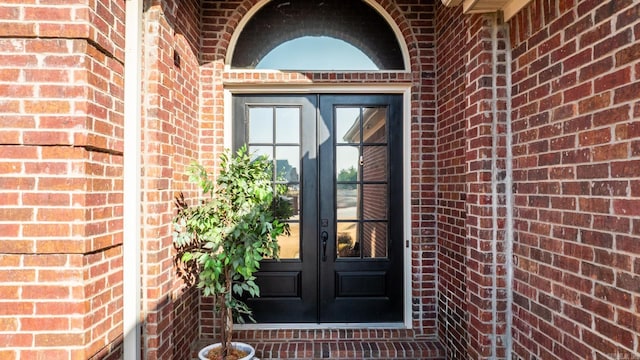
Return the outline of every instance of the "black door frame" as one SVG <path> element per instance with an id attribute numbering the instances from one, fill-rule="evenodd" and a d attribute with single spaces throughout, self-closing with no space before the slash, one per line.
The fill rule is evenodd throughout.
<path id="1" fill-rule="evenodd" d="M 407 276 L 409 248 L 409 243 L 406 223 L 408 214 L 406 210 L 408 196 L 402 192 L 406 190 L 407 179 L 402 179 L 400 183 L 400 195 L 391 197 L 400 203 L 398 207 L 404 214 L 405 218 L 399 222 L 394 230 L 400 234 L 395 242 L 401 244 L 397 251 L 401 259 L 400 265 L 394 275 L 395 281 L 401 285 L 396 306 L 400 308 L 399 312 L 400 316 L 392 319 L 383 319 L 385 316 L 377 317 L 377 321 L 365 323 L 391 322 L 396 324 L 403 323 L 407 326 L 411 327 L 410 308 L 407 299 L 411 293 Z M 264 308 L 276 312 L 280 311 L 297 314 L 298 318 L 303 313 L 302 319 L 283 319 L 274 323 L 330 323 L 331 319 L 326 321 L 320 316 L 318 307 L 317 314 L 301 305 L 277 299 L 267 300 Z M 281 90 L 257 92 L 253 89 L 248 92 L 244 90 L 230 92 L 232 100 L 237 96 L 253 96 L 261 98 L 268 97 L 276 103 L 280 97 L 283 103 L 291 103 L 291 99 L 299 97 L 316 106 L 318 127 L 320 127 L 320 105 L 312 99 L 317 96 L 326 97 L 330 95 L 322 92 L 315 92 L 306 91 L 302 94 L 283 92 Z M 390 91 L 381 91 L 382 94 L 399 96 L 400 100 L 397 106 L 401 113 L 399 121 L 404 130 L 395 133 L 401 143 L 405 141 L 409 132 L 405 129 L 407 116 L 405 105 L 406 98 L 410 92 L 406 89 L 400 93 L 396 87 Z M 318 235 L 320 227 L 319 216 L 315 216 L 316 221 L 307 220 L 304 225 L 306 236 L 314 235 L 316 244 L 320 244 Z M 316 253 L 307 255 L 303 254 L 305 267 L 316 267 L 320 270 L 319 257 L 320 248 L 316 247 Z M 396 168 L 392 171 L 397 171 L 407 176 L 406 169 L 406 144 L 401 144 L 401 155 L 402 161 L 395 164 Z M 244 139 L 238 136 L 239 131 L 232 131 L 233 144 L 244 143 Z M 346 98 L 355 94 L 342 92 L 332 94 L 339 98 Z M 312 296 L 319 297 L 319 290 L 308 288 L 307 293 Z M 318 176 L 316 166 L 313 170 L 307 169 L 308 176 Z M 348 323 L 361 321 L 352 321 L 346 318 L 338 322 Z M 307 149 L 311 157 L 316 156 L 313 149 Z M 375 95 L 372 93 L 363 93 L 359 92 L 353 92 L 365 96 Z M 232 129 L 237 125 L 233 117 L 231 121 Z M 299 279 L 301 285 L 307 284 L 306 279 Z M 295 266 L 289 264 L 286 266 L 292 266 L 291 272 L 296 272 Z M 319 137 L 323 135 L 314 132 L 314 136 Z M 305 156 L 303 161 L 310 161 L 309 157 Z M 268 268 L 268 263 L 263 263 L 264 269 Z M 303 211 L 311 211 L 303 205 Z M 257 304 L 249 304 L 255 309 Z M 316 194 L 320 193 L 319 189 L 315 189 Z M 284 260 L 277 264 L 288 263 Z M 314 142 L 316 149 L 320 145 Z M 348 311 L 348 306 L 342 309 Z"/>

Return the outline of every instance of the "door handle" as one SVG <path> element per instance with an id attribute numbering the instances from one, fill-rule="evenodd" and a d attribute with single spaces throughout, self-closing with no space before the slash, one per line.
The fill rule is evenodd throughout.
<path id="1" fill-rule="evenodd" d="M 328 237 L 329 237 L 327 231 L 323 231 L 321 234 L 322 246 L 323 248 L 322 261 L 325 262 L 327 258 L 326 252 Z"/>

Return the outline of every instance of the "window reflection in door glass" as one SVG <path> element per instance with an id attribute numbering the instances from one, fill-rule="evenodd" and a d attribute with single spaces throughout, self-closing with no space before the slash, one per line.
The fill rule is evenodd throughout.
<path id="1" fill-rule="evenodd" d="M 270 146 L 249 146 L 249 150 L 253 158 L 264 155 L 265 156 L 269 159 L 273 159 L 273 148 Z"/>
<path id="2" fill-rule="evenodd" d="M 287 187 L 286 193 L 282 195 L 285 200 L 288 201 L 291 207 L 292 215 L 288 220 L 291 221 L 295 221 L 299 220 L 300 210 L 300 205 L 299 184 L 290 184 L 285 187 Z"/>
<path id="3" fill-rule="evenodd" d="M 293 215 L 286 220 L 290 228 L 290 235 L 283 234 L 277 239 L 280 250 L 279 255 L 281 259 L 300 259 L 301 240 L 300 205 L 300 111 L 299 107 L 265 106 L 255 106 L 248 109 L 249 118 L 247 131 L 249 148 L 253 157 L 264 155 L 273 160 L 274 170 L 273 176 L 274 186 L 286 186 L 286 192 L 281 197 L 280 201 L 287 201 L 291 206 Z"/>
<path id="4" fill-rule="evenodd" d="M 387 184 L 363 184 L 362 200 L 363 206 L 362 212 L 364 220 L 387 220 L 387 215 L 388 204 L 387 201 L 388 198 L 387 193 Z"/>
<path id="5" fill-rule="evenodd" d="M 363 257 L 368 258 L 383 258 L 387 257 L 387 222 L 371 222 L 363 224 Z"/>
<path id="6" fill-rule="evenodd" d="M 336 187 L 336 205 L 337 211 L 336 216 L 338 220 L 358 220 L 359 210 L 358 212 L 359 202 L 359 188 L 357 184 L 338 184 Z"/>
<path id="7" fill-rule="evenodd" d="M 360 257 L 360 251 L 359 230 L 358 232 L 359 222 L 338 222 L 337 227 L 337 248 L 336 246 L 338 258 Z"/>
<path id="8" fill-rule="evenodd" d="M 280 107 L 276 109 L 276 143 L 281 144 L 286 143 L 299 144 L 300 126 L 300 109 L 296 107 Z"/>
<path id="9" fill-rule="evenodd" d="M 248 143 L 273 143 L 273 109 L 270 107 L 249 107 L 249 136 Z"/>
<path id="10" fill-rule="evenodd" d="M 336 115 L 335 123 L 336 131 L 336 143 L 360 143 L 360 107 L 350 108 L 339 107 L 335 109 Z"/>
<path id="11" fill-rule="evenodd" d="M 276 181 L 282 183 L 299 182 L 300 154 L 299 146 L 276 146 Z"/>
<path id="12" fill-rule="evenodd" d="M 387 146 L 363 146 L 363 165 L 362 169 L 363 179 L 365 182 L 372 181 L 380 182 L 387 181 L 388 164 L 387 163 Z"/>
<path id="13" fill-rule="evenodd" d="M 386 107 L 370 107 L 363 109 L 363 142 L 368 143 L 386 143 L 386 129 L 387 111 Z"/>
<path id="14" fill-rule="evenodd" d="M 283 234 L 278 236 L 277 240 L 279 247 L 279 259 L 300 259 L 300 225 L 299 220 L 295 222 L 289 222 L 290 230 L 290 235 Z"/>
<path id="15" fill-rule="evenodd" d="M 359 150 L 358 146 L 340 146 L 336 148 L 336 179 L 339 183 L 350 182 L 354 182 L 360 179 L 359 173 L 360 167 L 359 154 Z"/>

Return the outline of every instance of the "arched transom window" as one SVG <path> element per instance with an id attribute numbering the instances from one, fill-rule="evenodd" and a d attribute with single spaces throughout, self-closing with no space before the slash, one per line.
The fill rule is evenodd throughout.
<path id="1" fill-rule="evenodd" d="M 237 69 L 317 70 L 351 71 L 356 70 L 368 71 L 385 70 L 405 70 L 403 55 L 394 31 L 384 18 L 372 7 L 363 0 L 275 0 L 269 2 L 255 13 L 244 27 L 236 43 L 231 62 L 231 67 Z"/>

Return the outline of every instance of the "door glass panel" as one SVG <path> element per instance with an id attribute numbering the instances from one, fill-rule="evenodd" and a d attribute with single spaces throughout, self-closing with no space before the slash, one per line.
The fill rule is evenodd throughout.
<path id="1" fill-rule="evenodd" d="M 248 131 L 249 135 L 248 143 L 273 143 L 273 108 L 269 107 L 249 107 L 249 127 Z"/>
<path id="2" fill-rule="evenodd" d="M 290 227 L 290 235 L 281 234 L 278 238 L 278 243 L 280 247 L 280 259 L 299 259 L 301 246 L 300 219 L 300 186 L 298 172 L 299 162 L 296 162 L 299 157 L 299 148 L 295 146 L 276 147 L 277 158 L 276 162 L 278 170 L 276 181 L 281 186 L 286 186 L 286 190 L 282 197 L 283 200 L 288 201 L 291 208 L 292 215 L 286 221 Z M 297 166 L 291 166 L 292 163 Z"/>
<path id="3" fill-rule="evenodd" d="M 254 159 L 259 156 L 265 155 L 268 159 L 273 159 L 273 147 L 271 146 L 249 146 L 249 150 L 251 154 Z"/>
<path id="4" fill-rule="evenodd" d="M 336 143 L 360 143 L 360 107 L 352 108 L 345 108 L 339 107 L 335 109 Z"/>
<path id="5" fill-rule="evenodd" d="M 360 246 L 358 236 L 359 230 L 358 232 L 359 222 L 338 222 L 337 227 L 337 254 L 338 258 L 356 257 L 360 258 Z"/>
<path id="6" fill-rule="evenodd" d="M 363 257 L 368 258 L 387 258 L 387 222 L 370 222 L 363 224 Z"/>
<path id="7" fill-rule="evenodd" d="M 337 245 L 338 257 L 349 258 L 383 258 L 387 256 L 387 249 L 388 191 L 388 180 L 387 107 L 337 107 L 334 109 L 336 136 L 335 140 L 336 188 L 336 218 L 338 222 Z M 346 224 L 351 224 L 356 232 L 352 234 L 345 230 Z"/>
<path id="8" fill-rule="evenodd" d="M 358 186 L 355 184 L 338 184 L 336 187 L 336 205 L 337 209 L 336 216 L 338 220 L 358 220 L 358 208 L 359 204 L 358 197 Z"/>
<path id="9" fill-rule="evenodd" d="M 359 150 L 358 146 L 341 146 L 336 148 L 336 180 L 339 182 L 354 182 L 359 180 L 359 168 L 360 170 L 359 161 Z"/>
<path id="10" fill-rule="evenodd" d="M 291 221 L 297 221 L 300 214 L 300 206 L 299 185 L 297 184 L 286 184 L 287 189 L 284 195 L 282 195 L 283 199 L 289 202 L 291 208 L 291 212 L 292 216 L 288 219 Z"/>
<path id="11" fill-rule="evenodd" d="M 280 250 L 279 255 L 280 259 L 300 259 L 300 225 L 299 221 L 289 221 L 290 231 L 290 235 L 283 234 L 278 237 L 277 240 Z M 299 217 L 295 216 L 291 218 L 299 219 Z"/>
<path id="12" fill-rule="evenodd" d="M 300 154 L 299 156 L 300 151 L 298 146 L 276 146 L 276 182 L 285 183 L 299 182 Z"/>
<path id="13" fill-rule="evenodd" d="M 283 186 L 287 189 L 281 199 L 290 203 L 293 215 L 286 220 L 290 227 L 290 235 L 283 234 L 277 238 L 280 249 L 280 259 L 299 259 L 301 250 L 300 217 L 300 201 L 299 197 L 300 189 L 300 108 L 294 107 L 260 106 L 262 107 L 249 107 L 248 113 L 249 117 L 247 124 L 248 144 L 253 157 L 264 155 L 274 160 L 274 181 L 277 186 Z"/>
<path id="14" fill-rule="evenodd" d="M 387 111 L 386 107 L 371 107 L 363 109 L 363 142 L 368 143 L 386 143 L 386 129 Z"/>
<path id="15" fill-rule="evenodd" d="M 388 199 L 387 192 L 387 184 L 366 184 L 362 186 L 363 192 L 362 196 L 363 200 L 363 220 L 386 220 L 387 218 Z"/>
<path id="16" fill-rule="evenodd" d="M 362 171 L 363 175 L 363 179 L 365 182 L 370 181 L 375 181 L 379 182 L 387 180 L 387 171 L 388 167 L 387 160 L 387 146 L 363 146 L 363 167 Z"/>
<path id="17" fill-rule="evenodd" d="M 296 107 L 281 107 L 276 109 L 276 143 L 280 144 L 287 143 L 298 144 L 300 137 L 300 109 Z"/>

